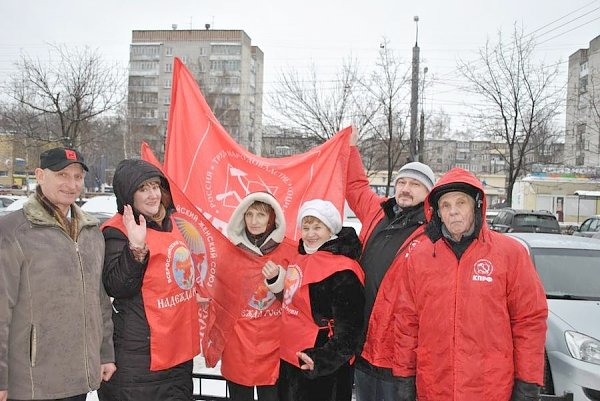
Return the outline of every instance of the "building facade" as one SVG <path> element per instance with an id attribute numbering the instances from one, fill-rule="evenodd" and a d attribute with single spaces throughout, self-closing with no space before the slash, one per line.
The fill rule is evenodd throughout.
<path id="1" fill-rule="evenodd" d="M 128 89 L 129 143 L 134 154 L 139 152 L 140 141 L 146 141 L 157 155 L 162 158 L 171 98 L 173 64 L 175 56 L 180 58 L 196 79 L 205 98 L 218 120 L 235 140 L 251 152 L 261 154 L 261 144 L 264 56 L 260 48 L 252 45 L 250 37 L 243 30 L 179 30 L 174 24 L 172 30 L 136 30 L 132 32 L 132 42 L 130 46 L 130 60 Z"/>
<path id="2" fill-rule="evenodd" d="M 34 171 L 39 162 L 39 155 L 44 149 L 43 147 L 31 146 L 27 139 L 8 132 L 0 132 L 0 189 L 21 189 L 29 183 L 35 181 L 35 175 Z M 53 145 L 46 145 L 47 149 Z"/>
<path id="3" fill-rule="evenodd" d="M 312 137 L 298 130 L 271 125 L 263 126 L 262 137 L 262 156 L 268 158 L 276 158 L 289 156 L 303 153 L 320 144 L 316 137 Z"/>
<path id="4" fill-rule="evenodd" d="M 566 108 L 565 157 L 563 164 L 573 166 L 600 166 L 600 35 L 590 42 L 588 49 L 580 49 L 569 57 Z"/>

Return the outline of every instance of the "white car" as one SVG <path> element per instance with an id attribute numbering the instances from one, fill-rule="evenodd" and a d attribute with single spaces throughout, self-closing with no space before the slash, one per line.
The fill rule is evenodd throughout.
<path id="1" fill-rule="evenodd" d="M 573 398 L 556 398 L 578 401 L 600 400 L 600 241 L 588 238 L 564 235 L 531 233 L 509 233 L 524 244 L 529 251 L 545 289 L 549 311 L 545 351 L 546 357 L 544 393 L 559 396 L 572 393 Z"/>
<path id="2" fill-rule="evenodd" d="M 25 196 L 11 195 L 0 195 L 0 211 L 3 211 L 9 206 L 17 200 L 19 199 L 26 198 Z"/>
<path id="3" fill-rule="evenodd" d="M 29 197 L 23 196 L 16 199 L 9 205 L 4 209 L 4 212 L 7 213 L 18 210 L 22 209 L 23 206 Z"/>
<path id="4" fill-rule="evenodd" d="M 359 234 L 360 236 L 360 230 L 361 232 L 362 225 L 360 221 L 355 214 L 350 208 L 347 203 L 348 202 L 345 202 L 344 209 L 343 226 L 352 227 L 354 228 L 358 236 Z"/>

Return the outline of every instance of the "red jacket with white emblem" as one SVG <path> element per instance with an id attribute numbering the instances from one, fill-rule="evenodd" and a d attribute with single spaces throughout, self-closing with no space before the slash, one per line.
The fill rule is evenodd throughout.
<path id="1" fill-rule="evenodd" d="M 428 234 L 408 256 L 396 311 L 394 376 L 416 376 L 418 401 L 479 401 L 510 400 L 514 379 L 541 385 L 543 381 L 544 347 L 546 331 L 547 305 L 543 288 L 526 249 L 513 238 L 489 230 L 485 222 L 485 199 L 476 211 L 481 214 L 479 235 L 467 246 L 459 261 L 446 238 L 430 234 L 437 230 L 433 224 L 441 222 L 430 206 L 432 195 L 442 186 L 453 183 L 466 183 L 478 189 L 483 195 L 483 189 L 478 179 L 464 170 L 454 168 L 439 180 L 426 200 L 425 205 L 429 225 L 426 230 Z"/>

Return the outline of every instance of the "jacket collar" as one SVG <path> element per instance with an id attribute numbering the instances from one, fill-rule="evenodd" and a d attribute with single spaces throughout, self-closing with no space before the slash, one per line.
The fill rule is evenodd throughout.
<path id="1" fill-rule="evenodd" d="M 23 206 L 23 212 L 27 220 L 36 225 L 55 226 L 60 227 L 59 223 L 48 213 L 34 195 L 32 195 Z M 84 212 L 75 204 L 74 204 L 72 209 L 75 215 L 70 218 L 77 218 L 79 225 L 79 227 L 99 225 L 99 221 L 94 217 Z"/>

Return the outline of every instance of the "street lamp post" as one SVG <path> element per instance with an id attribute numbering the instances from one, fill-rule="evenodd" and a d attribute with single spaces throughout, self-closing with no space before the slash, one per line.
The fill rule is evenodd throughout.
<path id="1" fill-rule="evenodd" d="M 418 148 L 419 160 L 421 163 L 425 163 L 424 149 L 425 149 L 425 131 L 424 108 L 424 93 L 425 81 L 426 73 L 428 72 L 428 68 L 424 67 L 423 73 L 423 77 L 421 93 L 421 107 L 420 124 L 420 128 Z"/>
<path id="2" fill-rule="evenodd" d="M 418 154 L 417 147 L 418 137 L 417 126 L 418 104 L 418 92 L 419 70 L 419 62 L 420 50 L 418 44 L 418 25 L 419 17 L 415 15 L 414 20 L 416 24 L 416 40 L 414 48 L 413 46 L 412 59 L 412 71 L 411 94 L 411 104 L 410 137 L 410 153 L 409 157 L 410 161 L 418 161 Z"/>

